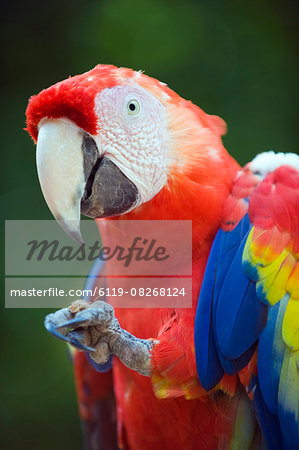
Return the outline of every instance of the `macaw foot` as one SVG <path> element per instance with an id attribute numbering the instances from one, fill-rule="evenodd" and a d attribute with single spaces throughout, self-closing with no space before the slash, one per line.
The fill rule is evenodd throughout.
<path id="1" fill-rule="evenodd" d="M 64 308 L 46 316 L 45 321 L 45 327 L 51 334 L 60 339 L 67 342 L 76 348 L 88 352 L 96 363 L 103 364 L 107 362 L 111 354 L 116 355 L 126 366 L 142 375 L 151 376 L 151 351 L 155 341 L 137 338 L 120 327 L 119 323 L 114 314 L 113 307 L 104 301 L 98 301 L 91 303 L 81 300 L 77 300 L 71 304 L 68 308 Z"/>

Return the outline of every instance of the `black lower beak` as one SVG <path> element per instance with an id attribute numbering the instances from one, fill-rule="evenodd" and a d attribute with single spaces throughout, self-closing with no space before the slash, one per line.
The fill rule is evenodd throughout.
<path id="1" fill-rule="evenodd" d="M 138 197 L 138 192 L 136 187 L 123 173 L 115 164 L 106 157 L 97 157 L 98 154 L 95 142 L 90 136 L 86 135 L 83 139 L 82 147 L 84 162 L 84 171 L 86 183 L 84 193 L 81 202 L 81 213 L 88 217 L 97 218 L 115 216 L 123 213 L 129 210 L 137 203 Z"/>

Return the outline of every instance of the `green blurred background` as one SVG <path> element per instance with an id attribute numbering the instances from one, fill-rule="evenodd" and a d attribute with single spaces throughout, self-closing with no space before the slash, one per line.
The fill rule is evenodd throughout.
<path id="1" fill-rule="evenodd" d="M 9 1 L 1 8 L 2 53 L 1 88 L 1 168 L 1 214 L 3 219 L 51 219 L 50 214 L 40 192 L 35 165 L 35 153 L 33 143 L 24 131 L 24 114 L 29 96 L 66 77 L 88 70 L 98 63 L 108 63 L 145 70 L 147 74 L 168 83 L 171 88 L 200 106 L 208 113 L 217 114 L 226 120 L 229 130 L 223 141 L 230 153 L 243 164 L 259 152 L 270 149 L 297 152 L 298 134 L 296 127 L 295 78 L 295 56 L 296 50 L 295 31 L 296 3 L 288 0 L 231 1 L 201 0 L 170 1 L 146 0 L 72 0 L 32 1 L 21 2 Z M 2 305 L 0 326 L 1 342 L 0 409 L 1 449 L 81 449 L 80 426 L 77 411 L 71 363 L 67 360 L 65 346 L 48 335 L 43 328 L 43 319 L 48 310 L 5 309 Z M 4 247 L 3 220 L 1 226 Z"/>

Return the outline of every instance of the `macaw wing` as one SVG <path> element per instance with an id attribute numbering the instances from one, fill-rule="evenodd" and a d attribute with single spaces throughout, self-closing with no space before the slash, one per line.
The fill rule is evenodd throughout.
<path id="1" fill-rule="evenodd" d="M 218 231 L 210 255 L 200 295 L 195 322 L 195 342 L 198 373 L 201 383 L 205 389 L 210 390 L 220 381 L 225 373 L 232 375 L 236 373 L 248 364 L 255 349 L 257 339 L 265 324 L 265 307 L 258 301 L 253 283 L 243 273 L 241 264 L 242 252 L 247 238 L 250 225 L 247 213 L 232 232 Z M 258 323 L 254 320 L 254 329 L 250 323 L 248 314 L 255 318 L 257 314 L 260 319 Z M 239 339 L 234 339 L 234 335 L 238 335 Z"/>
<path id="2" fill-rule="evenodd" d="M 266 406 L 271 413 L 278 416 L 283 435 L 285 448 L 293 449 L 299 446 L 299 260 L 299 171 L 283 165 L 267 177 L 256 190 L 250 203 L 249 212 L 253 223 L 253 227 L 246 243 L 243 256 L 243 266 L 245 274 L 256 282 L 257 293 L 259 300 L 268 306 L 268 317 L 267 324 L 259 339 L 258 360 L 258 381 Z"/>
<path id="3" fill-rule="evenodd" d="M 252 374 L 250 383 L 247 387 L 253 400 L 257 417 L 263 432 L 264 438 L 269 448 L 296 448 L 299 443 L 299 230 L 299 171 L 289 166 L 280 166 L 262 180 L 248 165 L 239 176 L 225 208 L 223 226 L 215 238 L 209 258 L 199 300 L 195 323 L 195 346 L 198 375 L 202 385 L 207 389 L 215 387 L 225 373 L 230 374 L 237 373 L 249 363 L 253 354 L 257 350 L 257 372 Z"/>

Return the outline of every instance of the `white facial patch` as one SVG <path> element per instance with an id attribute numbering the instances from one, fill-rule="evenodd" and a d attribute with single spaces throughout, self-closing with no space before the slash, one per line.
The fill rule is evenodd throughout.
<path id="1" fill-rule="evenodd" d="M 165 113 L 165 107 L 156 98 L 143 88 L 133 85 L 126 85 L 104 89 L 95 99 L 95 111 L 98 117 L 99 133 L 93 137 L 102 153 L 112 161 L 137 187 L 140 197 L 139 205 L 153 198 L 161 189 L 167 181 L 167 158 L 168 136 Z"/>
<path id="2" fill-rule="evenodd" d="M 276 153 L 272 151 L 268 151 L 257 155 L 250 164 L 250 168 L 254 173 L 258 173 L 263 177 L 270 173 L 274 171 L 279 167 L 285 165 L 293 167 L 299 171 L 299 156 L 293 153 Z"/>

